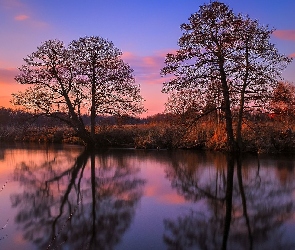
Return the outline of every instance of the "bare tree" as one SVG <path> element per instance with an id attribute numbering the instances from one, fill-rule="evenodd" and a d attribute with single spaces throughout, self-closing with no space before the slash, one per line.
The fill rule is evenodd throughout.
<path id="1" fill-rule="evenodd" d="M 164 83 L 163 92 L 169 94 L 189 89 L 193 89 L 204 95 L 211 88 L 216 93 L 221 93 L 222 99 L 217 108 L 222 110 L 225 116 L 228 151 L 235 151 L 240 150 L 242 141 L 241 134 L 241 130 L 244 110 L 248 106 L 265 101 L 272 89 L 276 86 L 278 78 L 281 76 L 281 72 L 292 59 L 280 54 L 273 44 L 270 41 L 270 36 L 274 30 L 271 29 L 267 26 L 261 26 L 258 22 L 240 14 L 236 14 L 226 5 L 217 1 L 214 1 L 200 6 L 199 11 L 191 15 L 188 24 L 182 24 L 181 27 L 183 34 L 178 43 L 180 49 L 174 54 L 167 54 L 165 61 L 166 65 L 162 70 L 162 75 L 175 75 L 170 81 Z M 233 113 L 233 109 L 238 110 L 238 116 L 235 123 Z M 199 98 L 201 105 L 208 100 L 203 98 Z"/>
<path id="2" fill-rule="evenodd" d="M 66 47 L 63 42 L 56 40 L 50 40 L 45 42 L 33 53 L 24 59 L 25 63 L 20 69 L 20 74 L 15 78 L 19 83 L 33 85 L 25 91 L 13 94 L 13 98 L 12 102 L 16 105 L 22 105 L 29 111 L 54 117 L 60 119 L 76 130 L 77 134 L 87 145 L 92 146 L 95 144 L 95 118 L 97 114 L 135 115 L 144 112 L 139 86 L 134 84 L 133 71 L 130 66 L 121 59 L 121 52 L 111 42 L 100 37 L 84 37 L 73 41 Z M 91 134 L 86 128 L 82 118 L 83 113 L 91 112 Z"/>
<path id="3" fill-rule="evenodd" d="M 289 118 L 294 117 L 295 113 L 295 86 L 287 82 L 279 82 L 278 86 L 274 89 L 272 99 L 270 102 L 270 110 L 276 114 L 276 115 L 283 116 L 285 120 Z"/>
<path id="4" fill-rule="evenodd" d="M 91 100 L 88 105 L 89 109 L 91 112 L 91 133 L 94 137 L 94 127 L 96 114 L 129 115 L 135 115 L 143 112 L 142 101 L 139 91 L 140 91 L 139 87 L 134 85 L 134 78 L 132 74 L 133 70 L 120 57 L 122 53 L 110 42 L 99 37 L 85 37 L 72 42 L 69 47 L 69 49 L 74 57 L 73 61 L 77 67 L 78 75 L 82 78 L 85 83 L 85 92 L 88 100 Z"/>

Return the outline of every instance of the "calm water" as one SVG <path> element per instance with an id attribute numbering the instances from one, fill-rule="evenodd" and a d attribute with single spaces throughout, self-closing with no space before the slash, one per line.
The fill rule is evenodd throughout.
<path id="1" fill-rule="evenodd" d="M 227 249 L 295 249 L 295 180 L 294 175 L 295 157 L 287 156 L 261 156 L 247 155 L 236 160 L 219 153 L 212 153 L 185 151 L 146 151 L 127 149 L 122 150 L 116 149 L 97 152 L 83 152 L 83 148 L 76 146 L 53 146 L 31 145 L 25 144 L 13 146 L 6 146 L 2 144 L 0 148 L 0 229 L 0 249 L 72 249 L 219 249 L 226 243 Z"/>

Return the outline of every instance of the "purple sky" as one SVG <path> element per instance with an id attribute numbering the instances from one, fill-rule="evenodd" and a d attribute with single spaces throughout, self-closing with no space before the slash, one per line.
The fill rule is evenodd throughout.
<path id="1" fill-rule="evenodd" d="M 13 79 L 17 72 L 16 68 L 22 65 L 22 58 L 31 53 L 44 41 L 50 39 L 57 39 L 62 40 L 66 43 L 83 36 L 99 36 L 111 40 L 123 53 L 124 58 L 134 70 L 137 83 L 141 85 L 142 95 L 146 100 L 145 105 L 148 111 L 145 115 L 152 115 L 159 112 L 163 112 L 167 96 L 161 93 L 163 79 L 159 75 L 166 53 L 177 49 L 177 40 L 181 36 L 180 25 L 188 20 L 189 16 L 198 10 L 199 6 L 210 1 L 190 0 L 150 0 L 146 1 L 136 0 L 40 0 L 0 0 L 0 106 L 8 107 L 11 93 L 25 88 L 15 83 Z M 277 29 L 272 39 L 281 53 L 295 57 L 295 0 L 226 0 L 222 2 L 227 4 L 237 13 L 249 14 L 251 18 L 258 19 L 261 24 L 266 24 Z M 287 81 L 295 82 L 295 62 L 293 62 L 283 74 Z"/>

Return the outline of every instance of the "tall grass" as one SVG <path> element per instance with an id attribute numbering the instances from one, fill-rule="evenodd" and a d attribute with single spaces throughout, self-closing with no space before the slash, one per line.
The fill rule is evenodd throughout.
<path id="1" fill-rule="evenodd" d="M 96 127 L 96 137 L 97 145 L 101 147 L 129 147 L 141 149 L 181 148 L 193 149 L 226 150 L 226 135 L 224 123 L 221 121 L 217 124 L 216 120 L 205 118 L 193 123 L 177 120 L 154 121 L 146 124 L 128 125 L 102 125 Z M 243 138 L 242 151 L 261 152 L 289 152 L 295 150 L 295 120 L 290 118 L 283 117 L 278 117 L 275 119 L 248 119 L 244 121 L 242 128 L 242 136 Z M 76 135 L 74 131 L 65 126 L 47 127 L 31 126 L 0 126 L 0 141 L 15 141 L 34 142 L 83 144 L 83 142 Z"/>

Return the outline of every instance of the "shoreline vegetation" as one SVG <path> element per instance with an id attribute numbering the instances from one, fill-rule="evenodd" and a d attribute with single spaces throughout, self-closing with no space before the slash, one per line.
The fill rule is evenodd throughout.
<path id="1" fill-rule="evenodd" d="M 139 118 L 127 117 L 123 118 L 109 117 L 99 117 L 101 125 L 95 127 L 95 140 L 98 148 L 106 148 L 110 147 L 123 148 L 148 149 L 197 149 L 202 150 L 225 151 L 227 142 L 225 124 L 213 115 L 204 117 L 196 122 L 186 124 L 184 119 L 180 116 L 165 114 L 159 114 L 145 118 Z M 23 142 L 46 143 L 73 144 L 84 145 L 83 141 L 78 137 L 74 130 L 51 118 L 42 116 L 38 117 L 22 111 L 17 111 L 10 109 L 0 108 L 0 142 Z M 295 149 L 295 117 L 292 116 L 280 115 L 259 114 L 250 116 L 244 121 L 242 128 L 243 142 L 241 152 L 266 153 L 278 153 L 293 152 Z M 86 128 L 90 130 L 90 126 L 87 125 L 87 116 L 84 116 Z"/>

